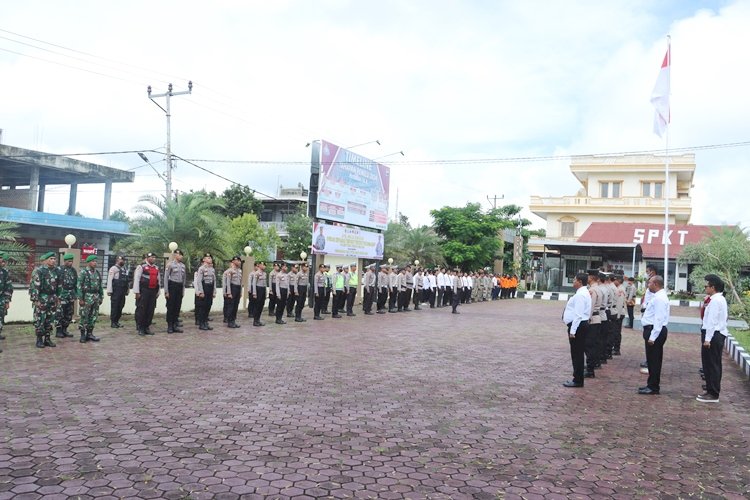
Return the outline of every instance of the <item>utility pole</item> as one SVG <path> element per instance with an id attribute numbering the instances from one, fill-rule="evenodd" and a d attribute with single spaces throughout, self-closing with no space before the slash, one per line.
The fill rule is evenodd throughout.
<path id="1" fill-rule="evenodd" d="M 488 195 L 487 198 L 488 202 L 491 204 L 493 209 L 496 209 L 496 203 L 498 199 L 504 199 L 504 195 L 500 195 L 499 197 L 496 195 L 494 195 L 491 199 Z"/>
<path id="2" fill-rule="evenodd" d="M 172 198 L 172 169 L 171 142 L 171 125 L 170 98 L 173 96 L 192 94 L 192 81 L 188 81 L 188 91 L 173 92 L 173 87 L 171 83 L 168 84 L 168 91 L 161 94 L 152 94 L 152 89 L 149 84 L 147 91 L 149 99 L 166 113 L 167 127 L 166 158 L 167 165 L 166 178 L 166 199 L 169 200 Z M 166 97 L 166 109 L 157 103 L 153 98 Z"/>

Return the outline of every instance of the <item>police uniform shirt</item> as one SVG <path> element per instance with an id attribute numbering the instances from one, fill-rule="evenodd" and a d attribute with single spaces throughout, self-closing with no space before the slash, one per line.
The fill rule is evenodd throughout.
<path id="1" fill-rule="evenodd" d="M 170 281 L 180 283 L 184 285 L 182 286 L 187 286 L 186 268 L 184 263 L 176 260 L 172 260 L 166 267 L 164 275 L 164 282 L 167 286 Z"/>
<path id="2" fill-rule="evenodd" d="M 619 286 L 615 286 L 615 302 L 613 312 L 618 316 L 626 316 L 625 295 L 624 287 L 621 285 Z"/>
<path id="3" fill-rule="evenodd" d="M 318 288 L 324 288 L 325 286 L 325 282 L 326 282 L 324 273 L 322 271 L 318 271 L 314 276 L 315 293 L 317 294 L 318 292 Z"/>
<path id="4" fill-rule="evenodd" d="M 156 288 L 158 291 L 161 287 L 161 273 L 159 273 L 157 266 L 148 264 L 149 263 L 143 263 L 136 268 L 134 276 L 134 280 L 133 287 L 132 291 L 137 294 L 140 294 L 140 282 L 143 275 L 144 269 L 149 269 L 149 272 L 153 272 L 156 273 L 157 280 L 157 284 Z"/>
<path id="5" fill-rule="evenodd" d="M 275 269 L 274 269 L 269 273 L 268 278 L 268 283 L 270 283 L 271 287 L 271 292 L 276 293 L 275 291 L 276 285 L 275 287 L 276 281 L 276 276 L 277 276 L 279 272 Z"/>
<path id="6" fill-rule="evenodd" d="M 195 294 L 205 294 L 203 286 L 204 282 L 207 284 L 214 284 L 214 292 L 213 294 L 215 297 L 216 289 L 215 285 L 216 281 L 216 276 L 214 267 L 204 264 L 198 268 L 196 279 L 196 287 Z"/>
<path id="7" fill-rule="evenodd" d="M 114 292 L 113 287 L 113 283 L 120 280 L 122 275 L 127 273 L 127 270 L 123 267 L 113 265 L 109 270 L 108 274 L 107 285 L 107 293 L 111 294 Z M 123 276 L 126 278 L 128 276 Z"/>
<path id="8" fill-rule="evenodd" d="M 257 288 L 267 288 L 267 276 L 265 272 L 259 269 L 253 273 L 252 284 L 252 291 L 253 295 L 257 295 Z"/>
<path id="9" fill-rule="evenodd" d="M 289 272 L 288 275 L 288 287 L 293 293 L 297 293 L 298 279 L 298 272 Z"/>
<path id="10" fill-rule="evenodd" d="M 288 273 L 281 271 L 276 274 L 275 281 L 275 287 L 276 295 L 279 296 L 281 295 L 281 289 L 289 289 L 289 277 Z"/>
<path id="11" fill-rule="evenodd" d="M 239 268 L 235 268 L 231 266 L 223 273 L 222 282 L 222 289 L 224 295 L 231 295 L 231 285 L 241 286 L 242 280 L 242 270 Z"/>
<path id="12" fill-rule="evenodd" d="M 582 286 L 577 289 L 575 294 L 567 302 L 563 315 L 563 321 L 566 325 L 570 324 L 570 335 L 575 335 L 581 322 L 589 320 L 592 306 L 591 301 L 591 297 L 586 287 Z"/>
<path id="13" fill-rule="evenodd" d="M 414 277 L 414 286 L 416 290 L 422 290 L 423 288 L 423 278 L 421 274 L 422 273 L 417 273 Z"/>
<path id="14" fill-rule="evenodd" d="M 410 271 L 406 271 L 404 277 L 404 285 L 406 289 L 413 289 L 414 287 L 414 280 L 413 275 Z"/>
<path id="15" fill-rule="evenodd" d="M 299 287 L 303 286 L 307 287 L 309 283 L 309 277 L 308 273 L 301 270 L 297 273 L 296 280 L 297 289 L 298 291 Z"/>
<path id="16" fill-rule="evenodd" d="M 365 275 L 364 281 L 364 285 L 367 287 L 375 287 L 376 285 L 376 276 L 374 272 L 370 269 L 369 268 Z"/>
<path id="17" fill-rule="evenodd" d="M 599 286 L 595 283 L 589 287 L 589 292 L 591 299 L 591 304 L 590 323 L 595 325 L 600 324 L 602 320 L 600 308 L 601 308 L 601 295 L 598 290 Z"/>
<path id="18" fill-rule="evenodd" d="M 390 272 L 388 282 L 389 288 L 397 288 L 398 286 L 398 279 L 399 275 L 392 271 Z"/>

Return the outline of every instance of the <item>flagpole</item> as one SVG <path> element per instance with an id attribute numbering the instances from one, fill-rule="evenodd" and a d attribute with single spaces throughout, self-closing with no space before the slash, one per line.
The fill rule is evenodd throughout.
<path id="1" fill-rule="evenodd" d="M 669 170 L 670 163 L 669 148 L 669 126 L 667 126 L 665 137 L 665 187 L 664 191 L 665 201 L 665 221 L 663 237 L 664 249 L 664 287 L 668 292 L 668 279 L 669 269 L 668 265 L 669 257 L 669 221 L 670 187 Z M 671 36 L 668 34 L 667 67 L 667 95 L 671 95 Z M 670 102 L 669 112 L 670 116 L 668 121 L 671 121 L 671 104 Z"/>

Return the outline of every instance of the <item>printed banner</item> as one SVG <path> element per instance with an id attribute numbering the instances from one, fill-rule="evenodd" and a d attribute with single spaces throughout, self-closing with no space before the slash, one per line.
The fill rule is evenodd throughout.
<path id="1" fill-rule="evenodd" d="M 326 141 L 321 141 L 321 168 L 318 195 L 317 218 L 377 229 L 386 229 L 388 221 L 389 181 L 390 168 Z"/>
<path id="2" fill-rule="evenodd" d="M 372 259 L 382 259 L 384 247 L 382 234 L 369 231 L 358 228 L 338 226 L 321 223 L 313 223 L 312 254 L 324 254 L 336 256 L 345 256 Z"/>

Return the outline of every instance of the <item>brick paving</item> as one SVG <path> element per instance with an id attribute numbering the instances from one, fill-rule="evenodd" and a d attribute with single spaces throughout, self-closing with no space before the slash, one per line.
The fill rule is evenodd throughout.
<path id="1" fill-rule="evenodd" d="M 445 309 L 267 326 L 261 329 L 249 327 L 198 332 L 191 324 L 184 334 L 166 335 L 161 327 L 155 337 L 136 337 L 132 328 L 113 331 L 100 328 L 101 343 L 80 345 L 76 338 L 59 342 L 57 348 L 35 349 L 29 326 L 10 326 L 0 359 L 0 498 L 291 498 L 679 498 L 746 498 L 750 493 L 750 389 L 735 366 L 726 361 L 722 403 L 708 406 L 693 400 L 700 387 L 697 336 L 673 334 L 667 340 L 661 396 L 638 396 L 634 390 L 645 382 L 637 367 L 643 356 L 640 333 L 625 330 L 622 356 L 612 361 L 583 389 L 565 389 L 560 384 L 571 376 L 567 339 L 560 323 L 561 303 L 518 300 L 464 306 L 459 317 Z"/>

